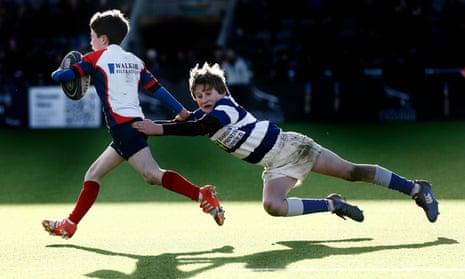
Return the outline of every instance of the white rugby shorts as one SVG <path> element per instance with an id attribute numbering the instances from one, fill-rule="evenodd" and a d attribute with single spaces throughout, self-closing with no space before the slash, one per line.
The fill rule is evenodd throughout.
<path id="1" fill-rule="evenodd" d="M 259 164 L 263 166 L 264 170 L 262 176 L 264 183 L 272 179 L 283 177 L 291 177 L 297 179 L 297 182 L 295 186 L 300 186 L 312 169 L 321 152 L 322 148 L 321 146 L 308 136 L 295 132 L 281 132 L 277 141 L 270 151 Z"/>

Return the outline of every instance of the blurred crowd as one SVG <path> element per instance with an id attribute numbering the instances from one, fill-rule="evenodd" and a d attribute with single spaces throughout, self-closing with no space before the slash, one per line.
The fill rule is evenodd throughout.
<path id="1" fill-rule="evenodd" d="M 364 68 L 382 68 L 387 70 L 398 67 L 462 67 L 465 62 L 463 51 L 465 46 L 465 0 L 397 0 L 393 1 L 369 0 L 342 1 L 338 0 L 275 1 L 269 0 L 239 0 L 232 42 L 243 55 L 250 57 L 254 73 L 264 75 L 262 79 L 284 81 L 296 79 L 310 79 L 314 76 L 318 78 L 323 69 L 330 69 L 337 75 L 345 75 L 352 72 L 357 72 Z M 289 5 L 284 9 L 283 4 Z"/>
<path id="2" fill-rule="evenodd" d="M 305 81 L 320 79 L 329 68 L 335 77 L 349 79 L 368 68 L 383 68 L 385 80 L 396 80 L 396 74 L 431 67 L 464 67 L 465 57 L 462 53 L 465 48 L 465 0 L 356 0 L 352 1 L 330 0 L 237 0 L 235 16 L 227 46 L 212 46 L 211 57 L 199 57 L 195 49 L 179 50 L 174 58 L 169 58 L 154 45 L 144 46 L 144 53 L 140 54 L 159 78 L 175 83 L 187 76 L 187 71 L 193 64 L 207 59 L 212 62 L 227 63 L 227 51 L 233 51 L 247 67 L 247 82 L 261 83 Z M 118 7 L 130 16 L 132 0 L 0 0 L 0 103 L 6 103 L 12 94 L 19 92 L 26 95 L 28 86 L 53 84 L 49 76 L 59 63 L 64 54 L 72 49 L 89 52 L 88 20 L 95 11 Z M 169 39 L 165 38 L 162 43 L 169 43 Z"/>
<path id="3" fill-rule="evenodd" d="M 238 0 L 233 30 L 229 43 L 247 62 L 255 74 L 255 78 L 285 80 L 303 77 L 298 68 L 306 69 L 311 64 L 311 71 L 317 72 L 324 68 L 345 71 L 352 68 L 371 67 L 384 67 L 389 63 L 394 64 L 414 62 L 422 66 L 449 67 L 461 66 L 465 62 L 462 53 L 465 46 L 465 0 L 400 0 L 392 1 L 370 0 L 343 1 L 335 0 L 304 0 L 292 1 L 292 5 L 285 9 L 281 6 L 288 3 L 276 0 Z M 47 0 L 1 0 L 0 5 L 0 88 L 4 91 L 25 84 L 46 84 L 50 82 L 49 74 L 56 66 L 65 52 L 71 49 L 88 51 L 88 21 L 91 14 L 98 10 L 117 7 L 130 14 L 132 1 L 128 0 Z M 184 52 L 178 55 L 196 55 Z"/>

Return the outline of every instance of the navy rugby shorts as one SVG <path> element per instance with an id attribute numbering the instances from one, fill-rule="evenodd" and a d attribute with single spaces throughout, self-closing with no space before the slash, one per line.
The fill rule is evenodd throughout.
<path id="1" fill-rule="evenodd" d="M 148 136 L 138 131 L 131 126 L 134 121 L 142 120 L 139 118 L 133 121 L 115 126 L 110 129 L 110 131 L 113 141 L 110 146 L 115 149 L 126 161 L 133 155 L 148 145 L 147 140 Z"/>

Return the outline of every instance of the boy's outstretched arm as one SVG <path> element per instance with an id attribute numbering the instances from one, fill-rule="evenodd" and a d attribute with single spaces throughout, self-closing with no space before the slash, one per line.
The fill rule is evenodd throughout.
<path id="1" fill-rule="evenodd" d="M 148 119 L 141 121 L 137 121 L 132 124 L 133 127 L 139 131 L 147 135 L 167 135 L 190 136 L 194 136 L 205 135 L 209 133 L 212 134 L 219 130 L 221 127 L 220 121 L 213 117 L 207 115 L 201 119 L 194 121 L 188 121 L 178 122 L 169 120 L 157 121 L 152 121 Z"/>

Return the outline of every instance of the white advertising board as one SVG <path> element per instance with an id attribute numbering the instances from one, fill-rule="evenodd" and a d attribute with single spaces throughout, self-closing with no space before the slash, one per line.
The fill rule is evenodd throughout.
<path id="1" fill-rule="evenodd" d="M 38 86 L 29 88 L 29 128 L 99 128 L 102 124 L 102 120 L 101 103 L 96 93 L 94 86 L 90 86 L 85 96 L 81 99 L 76 101 L 68 98 L 63 92 L 60 86 Z"/>

